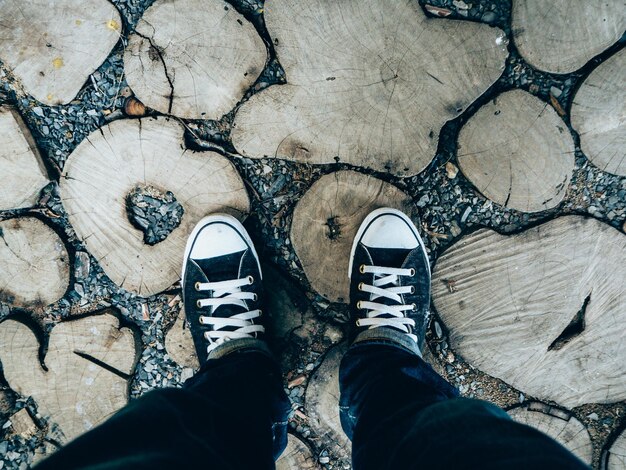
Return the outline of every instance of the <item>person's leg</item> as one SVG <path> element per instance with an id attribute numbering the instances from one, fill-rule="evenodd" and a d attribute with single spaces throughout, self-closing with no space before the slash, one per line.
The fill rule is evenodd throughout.
<path id="1" fill-rule="evenodd" d="M 186 382 L 182 390 L 174 388 L 155 390 L 132 402 L 103 424 L 68 444 L 37 466 L 37 470 L 86 468 L 115 469 L 147 468 L 154 469 L 188 468 L 225 469 L 274 469 L 274 461 L 286 446 L 287 421 L 290 405 L 283 391 L 280 372 L 273 358 L 269 356 L 261 342 L 261 347 L 234 351 L 220 358 L 207 361 L 200 372 Z"/>
<path id="2" fill-rule="evenodd" d="M 184 306 L 201 367 L 200 372 L 187 381 L 182 389 L 164 389 L 153 391 L 134 401 L 103 424 L 72 442 L 41 463 L 37 468 L 42 470 L 56 468 L 97 468 L 101 469 L 156 468 L 259 469 L 274 468 L 274 461 L 285 448 L 287 440 L 287 420 L 291 405 L 284 392 L 279 368 L 262 339 L 264 333 L 262 305 L 261 267 L 254 247 L 243 226 L 235 218 L 225 215 L 214 215 L 203 219 L 192 232 L 185 252 L 182 281 Z"/>
<path id="3" fill-rule="evenodd" d="M 406 216 L 393 210 L 383 209 L 374 212 L 364 221 L 355 239 L 351 260 L 351 309 L 357 328 L 355 339 L 342 361 L 340 369 L 340 411 L 343 429 L 353 442 L 353 464 L 355 469 L 444 468 L 505 468 L 509 469 L 556 468 L 587 468 L 584 464 L 551 438 L 531 428 L 512 421 L 502 409 L 483 401 L 458 398 L 458 392 L 425 363 L 420 354 L 430 302 L 430 270 L 425 249 L 416 228 Z"/>

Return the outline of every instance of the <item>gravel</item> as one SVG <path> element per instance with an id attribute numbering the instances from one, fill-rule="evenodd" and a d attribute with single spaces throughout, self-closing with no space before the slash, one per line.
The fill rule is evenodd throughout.
<path id="1" fill-rule="evenodd" d="M 431 261 L 435 261 L 454 240 L 479 227 L 486 227 L 510 234 L 536 223 L 569 213 L 592 216 L 622 231 L 626 226 L 626 179 L 597 170 L 580 151 L 578 135 L 571 129 L 567 113 L 575 90 L 590 71 L 591 65 L 571 74 L 555 75 L 536 70 L 526 64 L 512 46 L 504 73 L 495 85 L 456 119 L 443 126 L 437 155 L 426 171 L 413 177 L 398 178 L 388 174 L 374 174 L 408 192 L 420 209 L 421 223 Z M 252 214 L 246 223 L 263 259 L 276 265 L 304 289 L 303 301 L 310 307 L 314 333 L 304 338 L 291 333 L 280 359 L 290 368 L 285 371 L 285 387 L 293 402 L 294 415 L 289 426 L 319 455 L 318 462 L 328 469 L 338 460 L 328 451 L 324 436 L 317 436 L 297 413 L 304 411 L 304 397 L 308 380 L 326 351 L 346 334 L 347 306 L 330 303 L 311 290 L 288 236 L 294 204 L 320 175 L 352 166 L 339 164 L 313 166 L 269 158 L 253 159 L 236 156 L 229 137 L 233 114 L 229 113 L 217 121 L 187 121 L 189 147 L 200 150 L 210 147 L 231 159 L 246 182 L 252 202 Z M 575 171 L 563 203 L 551 210 L 529 215 L 504 208 L 486 199 L 467 181 L 456 165 L 456 143 L 459 129 L 480 106 L 510 88 L 521 88 L 560 109 L 577 145 Z M 173 362 L 164 347 L 164 337 L 179 310 L 169 305 L 177 292 L 168 292 L 145 299 L 118 288 L 77 238 L 60 201 L 56 181 L 43 188 L 38 205 L 31 209 L 0 212 L 0 216 L 31 215 L 42 217 L 61 234 L 68 247 L 73 264 L 71 287 L 64 298 L 47 308 L 36 319 L 48 333 L 60 320 L 112 307 L 127 326 L 134 328 L 140 345 L 138 364 L 130 383 L 131 397 L 137 397 L 154 387 L 179 386 L 194 372 Z M 90 77 L 76 98 L 67 105 L 51 107 L 16 93 L 8 75 L 0 69 L 0 103 L 6 102 L 17 107 L 29 126 L 47 162 L 52 178 L 57 179 L 70 152 L 92 132 L 111 120 L 125 118 L 122 111 L 126 98 L 132 95 L 124 77 L 122 56 L 128 34 L 152 0 L 114 0 L 124 19 L 124 36 L 104 63 Z M 466 396 L 481 396 L 504 407 L 520 402 L 523 393 L 475 369 L 451 352 L 445 327 L 436 314 L 427 338 L 436 369 L 459 387 Z M 176 201 L 176 195 L 151 188 L 140 188 L 128 197 L 128 216 L 143 230 L 146 243 L 157 243 L 166 238 L 184 217 L 182 206 Z M 441 0 L 422 2 L 450 12 L 449 18 L 483 22 L 500 27 L 510 36 L 510 2 Z M 35 449 L 44 447 L 44 438 L 54 437 L 54 428 L 42 418 L 37 421 L 41 433 L 28 440 L 0 435 L 0 469 L 23 469 L 32 462 Z M 623 405 L 588 405 L 574 414 L 593 430 L 595 463 L 603 445 L 621 421 L 612 417 L 625 414 Z M 272 49 L 269 63 L 247 96 L 268 86 L 285 82 L 284 73 Z M 235 7 L 263 32 L 262 1 L 237 0 Z M 23 398 L 16 399 L 13 412 L 28 406 L 31 416 L 37 416 L 36 404 Z M 287 382 L 302 375 L 306 381 L 290 390 Z M 12 313 L 6 305 L 0 305 L 0 321 Z"/>

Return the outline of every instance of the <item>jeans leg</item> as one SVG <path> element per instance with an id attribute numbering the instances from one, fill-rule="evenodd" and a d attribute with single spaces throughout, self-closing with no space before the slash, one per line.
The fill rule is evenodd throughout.
<path id="1" fill-rule="evenodd" d="M 485 401 L 459 398 L 457 390 L 449 384 L 416 354 L 390 342 L 358 342 L 347 351 L 340 368 L 340 413 L 343 429 L 353 442 L 353 466 L 355 470 L 372 469 L 494 469 L 570 469 L 587 468 L 584 464 L 554 440 L 530 427 L 512 421 L 503 410 Z"/>
<path id="2" fill-rule="evenodd" d="M 287 439 L 287 420 L 291 405 L 283 390 L 280 371 L 273 358 L 259 349 L 240 349 L 218 358 L 207 361 L 196 375 L 187 381 L 183 388 L 155 390 L 132 402 L 98 427 L 74 440 L 37 466 L 37 470 L 89 468 L 108 469 L 135 469 L 139 468 L 162 469 L 180 468 L 233 469 L 273 469 L 275 460 L 285 448 Z"/>

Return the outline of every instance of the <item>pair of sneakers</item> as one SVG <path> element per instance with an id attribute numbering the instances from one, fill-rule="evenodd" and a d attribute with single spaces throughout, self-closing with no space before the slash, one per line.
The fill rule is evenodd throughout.
<path id="1" fill-rule="evenodd" d="M 415 226 L 406 215 L 396 209 L 382 208 L 371 212 L 362 223 L 353 242 L 349 263 L 350 291 L 350 307 L 355 334 L 367 332 L 356 337 L 383 338 L 411 346 L 416 352 L 423 342 L 430 301 L 430 266 L 423 242 Z M 183 266 L 182 283 L 184 307 L 200 363 L 204 363 L 216 348 L 232 340 L 263 339 L 265 331 L 262 274 L 258 255 L 246 230 L 238 220 L 227 214 L 216 214 L 204 218 L 195 227 L 187 243 Z"/>

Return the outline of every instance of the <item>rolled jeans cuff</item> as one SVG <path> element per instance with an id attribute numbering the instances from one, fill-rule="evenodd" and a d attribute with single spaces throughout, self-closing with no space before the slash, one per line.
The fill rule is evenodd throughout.
<path id="1" fill-rule="evenodd" d="M 273 357 L 265 341 L 254 338 L 240 338 L 227 341 L 213 349 L 208 355 L 208 360 L 218 359 L 235 352 L 243 350 L 251 351 L 257 351 L 265 354 L 270 357 Z"/>
<path id="2" fill-rule="evenodd" d="M 352 345 L 372 343 L 375 344 L 388 344 L 394 346 L 399 347 L 419 356 L 421 358 L 422 354 L 416 342 L 411 339 L 407 334 L 395 329 L 386 327 L 380 327 L 376 328 L 368 329 L 358 334 L 352 344 Z"/>

